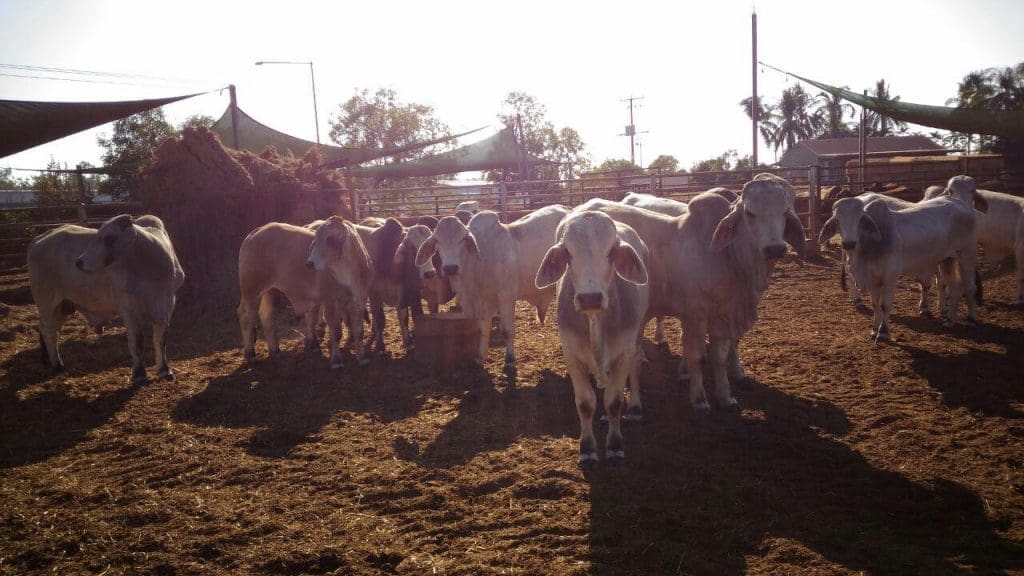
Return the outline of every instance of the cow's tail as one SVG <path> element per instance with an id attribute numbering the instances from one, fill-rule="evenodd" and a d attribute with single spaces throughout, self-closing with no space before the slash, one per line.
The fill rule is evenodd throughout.
<path id="1" fill-rule="evenodd" d="M 848 291 L 847 278 L 847 270 L 845 262 L 841 264 L 840 281 L 840 285 L 843 291 Z"/>
<path id="2" fill-rule="evenodd" d="M 977 305 L 984 305 L 983 290 L 983 285 L 981 276 L 980 272 L 976 268 L 975 273 L 975 297 Z"/>

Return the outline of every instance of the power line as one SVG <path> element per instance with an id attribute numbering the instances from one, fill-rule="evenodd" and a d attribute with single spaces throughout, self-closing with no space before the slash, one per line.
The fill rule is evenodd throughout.
<path id="1" fill-rule="evenodd" d="M 110 80 L 95 80 L 76 78 L 67 78 L 48 76 L 28 75 L 16 74 L 0 72 L 0 76 L 9 77 L 32 79 L 52 80 L 59 81 L 87 83 L 124 85 L 135 86 L 156 86 L 153 84 L 142 84 L 130 82 L 121 82 Z"/>
<path id="2" fill-rule="evenodd" d="M 77 75 L 82 75 L 131 79 L 150 80 L 167 82 L 190 83 L 203 83 L 206 81 L 178 78 L 168 78 L 141 74 L 95 71 L 66 68 L 48 67 L 13 64 L 6 64 L 0 63 L 0 68 L 7 68 L 19 70 L 42 72 Z"/>

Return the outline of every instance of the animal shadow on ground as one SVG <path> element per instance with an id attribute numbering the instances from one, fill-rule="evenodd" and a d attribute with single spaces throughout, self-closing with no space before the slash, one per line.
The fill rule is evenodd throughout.
<path id="1" fill-rule="evenodd" d="M 542 370 L 535 386 L 519 386 L 508 378 L 498 387 L 491 376 L 480 367 L 457 379 L 456 387 L 466 390 L 461 397 L 457 416 L 443 426 L 442 430 L 432 442 L 422 447 L 402 438 L 396 442 L 395 449 L 400 458 L 431 468 L 451 468 L 469 461 L 479 453 L 504 450 L 522 437 L 560 437 L 573 436 L 578 433 L 578 422 L 575 412 L 571 385 L 567 379 L 546 368 Z"/>
<path id="2" fill-rule="evenodd" d="M 62 330 L 62 336 L 60 340 L 60 354 L 68 374 L 75 375 L 96 374 L 110 369 L 123 367 L 130 372 L 131 359 L 124 330 L 106 330 L 103 335 L 91 335 L 79 337 L 68 337 L 69 330 Z M 1 364 L 0 368 L 15 390 L 62 376 L 53 374 L 48 364 L 42 360 L 43 351 L 36 336 L 36 345 L 15 354 Z M 151 349 L 148 353 L 148 366 L 152 371 L 153 355 Z"/>
<path id="3" fill-rule="evenodd" d="M 211 379 L 203 391 L 181 401 L 172 411 L 172 418 L 178 421 L 212 427 L 259 428 L 249 439 L 247 450 L 254 455 L 268 457 L 287 457 L 298 444 L 317 440 L 317 433 L 338 412 L 370 414 L 384 422 L 398 421 L 418 414 L 429 391 L 431 379 L 409 357 L 378 362 L 359 368 L 350 356 L 344 370 L 330 370 L 328 360 L 321 355 L 285 350 L 279 357 L 262 361 L 255 366 L 241 365 L 232 373 Z"/>
<path id="4" fill-rule="evenodd" d="M 41 461 L 70 448 L 82 441 L 89 432 L 101 426 L 123 407 L 140 387 L 136 385 L 129 385 L 126 378 L 123 387 L 112 390 L 93 398 L 69 394 L 66 386 L 62 384 L 24 399 L 18 397 L 18 387 L 11 385 L 0 388 L 0 468 L 7 468 Z"/>
<path id="5" fill-rule="evenodd" d="M 680 412 L 676 417 L 664 414 L 640 433 L 625 433 L 627 464 L 617 468 L 603 464 L 590 476 L 591 522 L 590 539 L 593 574 L 687 573 L 700 574 L 743 574 L 749 569 L 746 558 L 761 554 L 765 541 L 771 541 L 773 560 L 801 572 L 816 566 L 825 573 L 833 562 L 866 573 L 935 574 L 999 573 L 1024 567 L 1024 547 L 999 538 L 986 516 L 981 498 L 960 484 L 938 479 L 930 485 L 915 483 L 900 474 L 876 468 L 859 453 L 835 438 L 844 434 L 849 426 L 845 414 L 832 403 L 798 398 L 753 381 L 743 392 L 744 416 L 700 418 L 651 392 L 647 405 L 663 412 Z"/>
<path id="6" fill-rule="evenodd" d="M 1020 354 L 1020 347 L 1007 344 L 1005 352 L 999 353 L 972 347 L 964 354 L 937 353 L 923 348 L 902 344 L 902 348 L 912 356 L 912 369 L 927 381 L 931 387 L 942 393 L 942 402 L 951 407 L 964 407 L 973 411 L 979 411 L 987 415 L 1011 418 L 1024 418 L 1024 413 L 1011 405 L 1024 402 L 1024 361 Z"/>

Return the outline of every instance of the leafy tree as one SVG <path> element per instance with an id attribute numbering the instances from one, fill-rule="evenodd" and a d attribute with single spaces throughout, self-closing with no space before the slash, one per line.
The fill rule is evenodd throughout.
<path id="1" fill-rule="evenodd" d="M 565 179 L 576 177 L 590 169 L 591 163 L 584 143 L 578 132 L 570 127 L 563 127 L 556 130 L 554 126 L 546 117 L 546 107 L 533 96 L 522 92 L 510 92 L 502 104 L 502 110 L 498 115 L 498 119 L 505 127 L 514 128 L 518 118 L 522 131 L 522 141 L 527 154 L 558 164 L 540 165 L 532 167 L 526 175 L 527 179 L 541 180 L 550 179 Z M 485 172 L 484 177 L 490 181 L 519 179 L 520 175 L 517 169 Z"/>
<path id="2" fill-rule="evenodd" d="M 678 171 L 679 161 L 674 156 L 668 155 L 659 155 L 654 161 L 649 164 L 648 169 L 652 171 L 674 172 Z"/>
<path id="3" fill-rule="evenodd" d="M 641 170 L 639 166 L 629 160 L 623 159 L 607 159 L 599 165 L 593 170 L 596 172 L 633 170 L 637 171 Z"/>
<path id="4" fill-rule="evenodd" d="M 13 177 L 11 168 L 0 168 L 0 190 L 17 190 L 27 188 L 31 184 L 22 179 Z"/>
<path id="5" fill-rule="evenodd" d="M 216 120 L 212 117 L 208 115 L 198 114 L 193 114 L 185 119 L 182 123 L 180 123 L 177 129 L 179 132 L 189 127 L 197 128 L 200 127 L 210 128 L 215 124 Z"/>
<path id="6" fill-rule="evenodd" d="M 156 149 L 163 141 L 174 135 L 175 131 L 167 121 L 162 110 L 158 108 L 120 119 L 114 122 L 112 135 L 101 134 L 97 139 L 99 144 L 105 151 L 102 157 L 105 166 L 124 168 L 124 172 L 112 175 L 103 182 L 99 191 L 108 194 L 115 198 L 136 198 L 138 191 L 136 180 L 136 172 L 140 165 L 149 160 Z"/>
<path id="7" fill-rule="evenodd" d="M 57 171 L 69 169 L 66 163 L 62 164 L 51 157 L 46 167 L 48 171 L 40 172 L 31 178 L 31 186 L 35 192 L 37 201 L 40 205 L 62 204 L 76 202 L 79 196 L 74 175 L 69 173 Z"/>
<path id="8" fill-rule="evenodd" d="M 367 89 L 357 90 L 356 94 L 340 105 L 337 115 L 332 115 L 329 136 L 332 141 L 342 146 L 364 148 L 380 148 L 400 146 L 452 135 L 448 125 L 436 117 L 434 107 L 422 104 L 402 102 L 395 90 L 382 88 L 371 94 Z M 442 150 L 453 147 L 451 141 L 423 148 L 404 152 L 372 161 L 378 165 L 408 161 L 437 153 Z M 427 184 L 442 176 L 424 180 L 414 179 L 417 183 Z M 381 185 L 388 179 L 382 179 L 376 184 Z"/>
<path id="9" fill-rule="evenodd" d="M 876 113 L 877 112 L 867 111 L 865 123 L 868 136 L 888 136 L 898 133 L 903 133 L 907 131 L 907 126 L 906 122 L 895 120 L 887 116 Z M 891 96 L 889 87 L 884 79 L 877 80 L 875 90 L 870 95 L 880 100 L 886 100 L 896 102 L 900 101 L 900 96 Z"/>
<path id="10" fill-rule="evenodd" d="M 1024 110 L 1024 61 L 1013 67 L 995 68 L 973 71 L 967 74 L 958 85 L 956 97 L 947 100 L 947 104 L 954 104 L 960 108 L 998 110 Z M 979 150 L 1002 153 L 1010 163 L 1017 163 L 1024 160 L 1024 141 L 983 135 L 979 140 Z M 970 149 L 971 135 L 966 135 L 967 148 Z"/>
<path id="11" fill-rule="evenodd" d="M 718 156 L 696 162 L 692 164 L 690 171 L 695 172 L 727 171 L 732 169 L 733 162 L 737 157 L 737 152 L 731 149 Z"/>
<path id="12" fill-rule="evenodd" d="M 818 107 L 813 113 L 818 117 L 817 124 L 822 128 L 819 137 L 828 138 L 838 138 L 855 135 L 856 131 L 845 121 L 847 116 L 853 116 L 855 112 L 855 107 L 836 95 L 822 91 L 815 97 Z M 842 88 L 849 90 L 848 85 Z"/>

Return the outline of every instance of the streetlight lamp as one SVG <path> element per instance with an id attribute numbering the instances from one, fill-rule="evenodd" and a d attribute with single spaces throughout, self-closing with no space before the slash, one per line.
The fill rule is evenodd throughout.
<path id="1" fill-rule="evenodd" d="M 316 140 L 318 145 L 320 144 L 319 125 L 317 103 L 315 84 L 315 80 L 312 61 L 257 61 L 254 65 L 275 64 L 287 64 L 308 65 L 310 69 L 312 91 L 315 123 L 316 131 Z"/>

